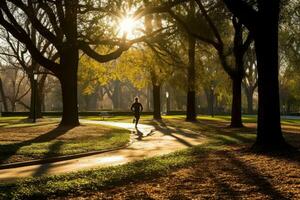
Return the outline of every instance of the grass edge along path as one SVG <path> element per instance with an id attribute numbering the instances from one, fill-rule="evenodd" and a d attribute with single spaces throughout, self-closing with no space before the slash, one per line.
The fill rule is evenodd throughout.
<path id="1" fill-rule="evenodd" d="M 180 150 L 166 155 L 154 157 L 116 166 L 86 170 L 60 175 L 56 175 L 22 179 L 14 183 L 0 183 L 0 199 L 37 199 L 63 197 L 73 195 L 79 195 L 87 192 L 91 192 L 124 184 L 132 181 L 139 180 L 141 181 L 151 179 L 156 177 L 165 176 L 177 169 L 185 167 L 197 162 L 197 158 L 207 155 L 210 151 L 225 150 L 229 143 L 234 144 L 236 143 L 232 141 L 228 141 L 222 137 L 223 138 L 215 138 L 208 140 L 202 144 L 184 150 Z"/>
<path id="2" fill-rule="evenodd" d="M 59 141 L 61 140 L 50 141 L 38 143 L 29 143 L 27 144 L 24 140 L 24 146 L 18 144 L 20 143 L 4 144 L 0 144 L 0 149 L 3 149 L 4 156 L 0 157 L 3 161 L 6 157 L 10 156 L 19 155 L 24 157 L 24 160 L 19 159 L 18 161 L 3 162 L 1 165 L 8 165 L 16 163 L 25 162 L 29 162 L 38 160 L 49 159 L 53 159 L 56 157 L 65 157 L 75 155 L 86 154 L 90 152 L 98 152 L 123 147 L 130 143 L 130 131 L 126 129 L 113 126 L 101 125 L 109 128 L 107 134 L 103 134 L 96 138 L 98 143 L 93 142 L 94 146 L 86 145 L 92 142 L 90 139 L 78 140 L 71 141 L 67 140 Z M 38 154 L 40 149 L 37 149 L 37 153 L 32 156 L 26 156 L 30 154 L 35 151 L 31 149 L 38 145 L 45 148 L 41 150 L 49 151 L 45 153 L 40 155 Z M 55 151 L 50 153 L 49 147 L 54 144 L 59 144 L 57 143 L 61 144 L 60 149 L 61 147 L 62 151 Z M 87 126 L 91 125 L 92 127 L 97 126 L 101 129 L 100 125 L 94 124 L 82 123 L 83 126 Z M 84 148 L 80 148 L 79 149 L 80 145 L 85 145 Z M 63 151 L 64 144 L 66 149 L 67 150 Z M 26 150 L 30 150 L 27 152 Z"/>
<path id="3" fill-rule="evenodd" d="M 120 185 L 123 183 L 138 180 L 146 180 L 148 179 L 166 175 L 174 170 L 193 164 L 198 156 L 204 155 L 210 151 L 216 150 L 216 146 L 208 143 L 190 148 L 186 150 L 182 150 L 165 155 L 142 160 L 122 165 L 97 169 L 88 170 L 60 175 L 47 176 L 38 178 L 29 178 L 13 183 L 0 183 L 0 199 L 25 199 L 34 198 L 39 199 L 43 198 L 60 197 L 79 194 L 89 191 L 97 191 L 97 190 Z M 217 147 L 219 150 L 220 146 Z"/>

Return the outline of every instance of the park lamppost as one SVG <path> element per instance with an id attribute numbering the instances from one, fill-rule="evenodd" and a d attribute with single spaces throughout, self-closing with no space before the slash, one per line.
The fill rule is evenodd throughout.
<path id="1" fill-rule="evenodd" d="M 166 114 L 169 114 L 170 108 L 170 102 L 169 97 L 169 93 L 167 90 L 166 95 L 167 104 L 166 109 Z"/>
<path id="2" fill-rule="evenodd" d="M 37 91 L 37 84 L 38 74 L 34 73 L 33 76 L 34 80 L 33 81 L 33 86 L 32 90 L 33 100 L 33 123 L 36 123 L 36 107 Z"/>

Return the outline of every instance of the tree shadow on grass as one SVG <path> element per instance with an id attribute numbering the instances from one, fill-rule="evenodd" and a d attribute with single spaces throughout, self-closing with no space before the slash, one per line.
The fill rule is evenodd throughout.
<path id="1" fill-rule="evenodd" d="M 131 178 L 129 173 L 125 180 L 119 180 L 119 183 L 114 183 L 111 188 L 105 190 L 105 185 L 101 193 L 112 199 L 116 196 L 124 194 L 124 198 L 137 199 L 142 196 L 146 199 L 155 197 L 148 191 L 154 191 L 157 184 L 160 192 L 154 195 L 158 199 L 231 199 L 235 200 L 242 199 L 271 199 L 275 200 L 279 199 L 284 200 L 290 199 L 290 193 L 284 191 L 282 186 L 278 185 L 276 177 L 268 175 L 268 171 L 264 171 L 259 168 L 260 164 L 257 167 L 253 162 L 248 163 L 248 158 L 244 159 L 240 157 L 245 155 L 229 151 L 223 151 L 209 152 L 205 151 L 201 150 L 201 146 L 195 148 L 193 154 L 197 159 L 193 164 L 186 167 L 181 171 L 174 167 L 168 174 L 162 176 L 157 173 L 146 176 L 134 174 Z M 142 168 L 148 164 L 146 162 L 139 166 L 137 162 L 134 166 L 138 168 Z M 133 183 L 130 187 L 126 185 L 129 181 Z M 259 163 L 266 163 L 262 159 Z M 255 158 L 250 159 L 256 163 Z M 121 191 L 116 187 L 121 186 Z M 150 190 L 143 191 L 146 187 Z"/>
<path id="2" fill-rule="evenodd" d="M 259 192 L 271 197 L 271 199 L 278 199 L 285 200 L 290 198 L 287 198 L 271 184 L 267 177 L 259 172 L 256 168 L 246 163 L 227 151 L 221 154 L 225 156 L 224 157 L 228 159 L 229 163 L 235 168 L 236 168 L 241 172 L 239 173 L 238 173 L 234 170 L 231 171 L 231 173 L 236 175 L 240 181 L 246 183 L 244 184 L 255 186 Z"/>
<path id="3" fill-rule="evenodd" d="M 213 139 L 218 143 L 228 145 L 239 145 L 248 146 L 248 148 L 244 148 L 242 149 L 250 153 L 253 153 L 250 148 L 255 141 L 256 131 L 256 127 L 250 127 L 234 128 L 234 129 L 227 126 L 227 122 L 210 121 L 206 120 L 201 120 L 192 124 L 197 124 L 202 134 L 209 138 Z M 268 153 L 265 155 L 275 158 L 284 159 L 293 162 L 300 163 L 300 153 L 299 149 L 300 135 L 299 131 L 292 128 L 283 128 L 284 136 L 289 143 L 298 149 L 298 151 L 292 151 L 294 152 L 289 151 L 280 153 Z M 253 135 L 253 137 L 249 137 L 249 135 Z"/>
<path id="4" fill-rule="evenodd" d="M 44 158 L 47 158 L 54 155 L 58 154 L 61 148 L 61 146 L 65 143 L 61 141 L 56 141 L 56 142 L 50 145 L 49 150 L 44 156 Z M 41 164 L 40 166 L 33 175 L 34 176 L 41 176 L 47 172 L 51 167 L 51 163 L 44 163 L 46 164 Z"/>
<path id="5" fill-rule="evenodd" d="M 199 159 L 196 164 L 190 168 L 193 168 L 194 178 L 189 177 L 185 179 L 176 180 L 180 175 L 174 180 L 174 184 L 171 179 L 174 175 L 167 178 L 167 181 L 172 182 L 171 187 L 162 188 L 169 191 L 168 196 L 164 196 L 164 200 L 168 197 L 174 196 L 186 189 L 189 195 L 184 195 L 193 199 L 198 199 L 196 195 L 202 195 L 200 199 L 244 199 L 245 197 L 248 199 L 255 198 L 266 199 L 281 199 L 283 200 L 290 199 L 284 191 L 280 189 L 276 183 L 276 177 L 269 176 L 268 171 L 263 171 L 260 166 L 256 167 L 254 163 L 248 163 L 248 158 L 243 160 L 240 156 L 240 153 L 234 153 L 231 151 L 212 151 L 208 154 L 212 154 L 217 155 L 215 159 L 204 153 L 200 150 L 203 145 L 202 145 L 192 148 L 197 150 L 192 153 Z M 249 128 L 245 128 L 228 131 L 213 126 L 204 126 L 203 124 L 199 124 L 202 134 L 213 138 L 217 141 L 228 144 L 247 144 L 254 141 L 242 135 L 255 134 L 255 129 Z M 168 125 L 162 121 L 154 123 L 157 128 L 167 132 L 166 135 L 174 133 L 174 130 L 168 130 Z M 145 179 L 140 181 L 140 180 L 135 180 L 137 184 L 135 188 L 138 188 L 138 183 L 145 184 Z M 153 179 L 146 182 L 154 183 L 158 183 L 157 179 Z M 190 191 L 196 192 L 193 195 Z M 189 184 L 185 185 L 186 182 L 190 182 Z M 227 136 L 225 139 L 221 136 Z M 258 163 L 266 163 L 263 161 Z M 202 188 L 204 184 L 206 188 Z M 149 176 L 153 178 L 156 176 Z M 132 191 L 126 191 L 129 193 Z"/>
<path id="6" fill-rule="evenodd" d="M 174 137 L 187 146 L 193 146 L 182 139 L 175 136 L 174 133 L 182 135 L 189 138 L 194 138 L 205 137 L 213 140 L 217 143 L 226 145 L 243 144 L 250 144 L 254 142 L 253 138 L 249 138 L 249 134 L 254 135 L 256 130 L 252 128 L 242 128 L 234 129 L 224 127 L 224 124 L 219 125 L 215 126 L 216 123 L 210 124 L 202 122 L 192 122 L 193 126 L 197 126 L 195 131 L 188 129 L 184 128 L 179 128 L 176 124 L 173 126 L 172 123 L 169 127 L 164 121 L 160 121 L 154 121 L 153 123 L 156 129 L 167 135 Z M 171 130 L 170 126 L 174 128 L 172 128 Z M 219 127 L 222 126 L 222 128 Z"/>
<path id="7" fill-rule="evenodd" d="M 70 130 L 74 128 L 76 126 L 59 126 L 54 129 L 48 132 L 30 140 L 24 141 L 19 143 L 5 144 L 0 145 L 0 153 L 1 151 L 0 160 L 0 164 L 4 164 L 10 157 L 16 154 L 19 149 L 25 146 L 28 146 L 34 143 L 38 143 L 49 142 L 66 133 Z"/>
<path id="8" fill-rule="evenodd" d="M 191 147 L 194 146 L 187 141 L 179 137 L 174 134 L 175 132 L 186 136 L 187 135 L 186 132 L 183 131 L 179 129 L 173 130 L 168 127 L 162 120 L 156 120 L 155 119 L 154 124 L 155 129 L 161 132 L 166 135 L 170 136 L 174 138 L 178 141 L 184 145 L 188 147 Z M 193 138 L 195 138 L 194 135 Z"/>
<path id="9" fill-rule="evenodd" d="M 189 176 L 178 181 L 184 183 L 186 179 L 188 183 L 194 183 L 192 184 L 188 184 L 186 190 L 196 190 L 201 197 L 205 196 L 209 196 L 213 199 L 250 199 L 255 197 L 261 200 L 261 196 L 267 199 L 271 199 L 275 200 L 279 199 L 284 200 L 290 199 L 281 191 L 276 188 L 276 186 L 268 175 L 262 173 L 254 166 L 246 162 L 230 151 L 219 151 L 210 153 L 210 156 L 203 158 L 203 155 L 197 159 L 202 162 L 193 166 L 193 170 Z"/>

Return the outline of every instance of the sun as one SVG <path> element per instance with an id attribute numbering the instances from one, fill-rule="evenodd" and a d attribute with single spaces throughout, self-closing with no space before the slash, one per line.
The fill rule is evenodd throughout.
<path id="1" fill-rule="evenodd" d="M 126 33 L 127 38 L 131 39 L 134 38 L 133 32 L 137 25 L 137 23 L 133 18 L 129 17 L 127 17 L 123 18 L 120 22 L 120 33 L 121 35 L 125 35 Z"/>

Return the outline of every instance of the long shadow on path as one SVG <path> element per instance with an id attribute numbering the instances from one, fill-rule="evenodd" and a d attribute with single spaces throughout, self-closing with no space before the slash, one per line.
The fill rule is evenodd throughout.
<path id="1" fill-rule="evenodd" d="M 186 137 L 192 138 L 194 139 L 200 136 L 199 134 L 189 133 L 178 128 L 172 129 L 165 124 L 162 120 L 155 120 L 154 123 L 155 123 L 154 125 L 155 129 L 161 132 L 166 135 L 170 136 L 174 138 L 179 142 L 188 147 L 192 147 L 193 145 L 189 142 L 186 140 L 175 135 L 174 133 L 182 135 Z"/>

